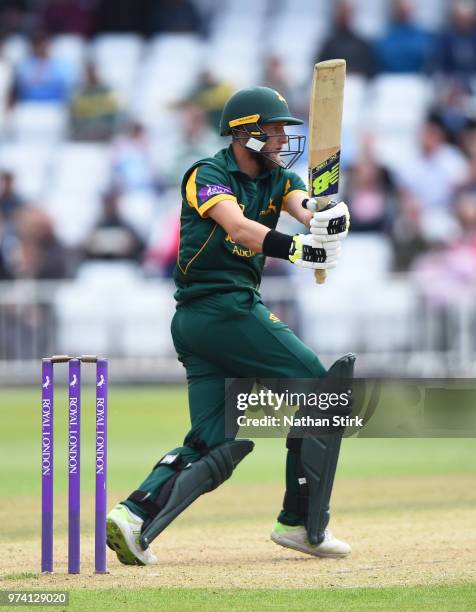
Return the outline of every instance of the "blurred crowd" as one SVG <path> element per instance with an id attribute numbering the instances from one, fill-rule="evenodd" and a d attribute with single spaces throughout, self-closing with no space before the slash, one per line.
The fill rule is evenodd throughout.
<path id="1" fill-rule="evenodd" d="M 40 28 L 52 35 L 59 34 L 77 34 L 87 37 L 106 32 L 136 32 L 146 37 L 163 32 L 191 32 L 206 33 L 205 22 L 203 10 L 199 10 L 193 0 L 1 0 L 0 5 L 0 34 L 22 33 L 29 36 Z"/>
<path id="2" fill-rule="evenodd" d="M 218 137 L 217 124 L 224 101 L 236 89 L 231 65 L 229 80 L 203 69 L 184 97 L 173 102 L 179 135 L 165 165 L 157 161 L 156 133 L 139 117 L 131 114 L 127 106 L 90 58 L 86 57 L 80 73 L 64 59 L 50 54 L 50 42 L 59 35 L 78 35 L 88 40 L 103 34 L 136 32 L 146 39 L 166 34 L 190 33 L 207 42 L 209 24 L 220 3 L 185 0 L 0 0 L 0 35 L 5 41 L 20 34 L 29 40 L 28 54 L 14 65 L 0 52 L 0 73 L 11 74 L 3 111 L 7 117 L 19 104 L 57 104 L 68 110 L 67 140 L 74 142 L 99 143 L 107 148 L 111 173 L 108 183 L 102 190 L 96 220 L 81 244 L 67 244 L 57 235 L 51 214 L 37 202 L 29 201 L 17 186 L 17 178 L 0 154 L 0 279 L 72 277 L 84 260 L 121 260 L 133 262 L 150 275 L 171 276 L 178 244 L 179 222 L 177 211 L 181 176 L 190 164 L 227 144 Z M 353 233 L 379 236 L 391 246 L 394 272 L 411 272 L 431 284 L 433 278 L 446 279 L 451 286 L 476 282 L 476 4 L 465 0 L 447 1 L 444 24 L 437 30 L 429 30 L 415 19 L 411 3 L 406 0 L 389 1 L 389 15 L 383 32 L 377 37 L 365 36 L 355 25 L 355 8 L 351 1 L 336 2 L 331 27 L 313 53 L 310 63 L 339 56 L 347 60 L 348 74 L 371 83 L 383 75 L 421 75 L 431 82 L 432 93 L 425 117 L 418 127 L 418 143 L 411 160 L 402 155 L 396 164 L 389 165 L 380 157 L 371 125 L 356 137 L 344 138 L 342 196 L 351 206 Z M 278 53 L 263 57 L 260 83 L 274 87 L 287 97 L 294 112 L 306 119 L 308 90 L 304 84 L 297 88 Z M 138 192 L 151 194 L 161 224 L 146 223 L 144 232 L 122 214 L 124 195 Z M 269 273 L 289 273 L 288 268 L 274 264 L 269 267 Z M 305 175 L 305 159 L 298 170 Z"/>

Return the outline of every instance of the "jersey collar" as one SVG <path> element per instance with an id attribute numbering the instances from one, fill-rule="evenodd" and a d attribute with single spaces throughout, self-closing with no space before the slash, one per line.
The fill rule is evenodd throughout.
<path id="1" fill-rule="evenodd" d="M 241 172 L 240 168 L 239 167 L 236 162 L 231 145 L 229 145 L 224 151 L 225 162 L 228 170 L 231 172 Z"/>

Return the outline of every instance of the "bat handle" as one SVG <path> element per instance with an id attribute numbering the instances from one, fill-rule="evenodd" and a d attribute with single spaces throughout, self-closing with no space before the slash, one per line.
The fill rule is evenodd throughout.
<path id="1" fill-rule="evenodd" d="M 337 204 L 337 202 L 330 200 L 320 198 L 316 200 L 309 202 L 309 199 L 304 200 L 302 204 L 304 208 L 311 211 L 313 213 L 327 209 L 331 208 Z M 319 269 L 314 271 L 315 280 L 316 284 L 323 284 L 326 282 L 327 274 L 326 270 Z"/>
<path id="2" fill-rule="evenodd" d="M 317 269 L 314 272 L 315 280 L 316 284 L 324 284 L 326 280 L 327 276 L 327 270 Z"/>

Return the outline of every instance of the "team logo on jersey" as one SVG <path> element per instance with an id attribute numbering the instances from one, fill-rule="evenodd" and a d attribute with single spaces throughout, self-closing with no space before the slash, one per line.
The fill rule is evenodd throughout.
<path id="1" fill-rule="evenodd" d="M 202 204 L 211 198 L 218 195 L 233 195 L 233 194 L 230 188 L 224 185 L 218 184 L 210 185 L 208 184 L 199 189 L 198 196 Z"/>
<path id="2" fill-rule="evenodd" d="M 277 206 L 271 198 L 266 209 L 260 212 L 260 216 L 266 216 L 272 213 L 278 214 Z"/>

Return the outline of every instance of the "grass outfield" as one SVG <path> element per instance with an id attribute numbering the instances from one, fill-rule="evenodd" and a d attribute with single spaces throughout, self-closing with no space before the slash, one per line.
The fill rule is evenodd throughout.
<path id="1" fill-rule="evenodd" d="M 173 589 L 155 590 L 145 589 L 139 592 L 108 591 L 98 592 L 96 601 L 105 611 L 109 605 L 113 609 L 124 607 L 147 611 L 161 606 L 166 610 L 180 610 L 184 607 L 211 610 L 252 610 L 269 609 L 314 610 L 318 609 L 351 610 L 375 609 L 396 610 L 452 610 L 474 610 L 476 602 L 476 590 L 474 586 L 453 586 L 433 589 L 427 587 L 372 589 L 314 589 L 292 590 L 232 590 L 214 591 L 198 589 Z M 86 606 L 90 598 L 78 596 L 78 609 L 91 610 L 96 608 Z M 78 594 L 75 594 L 72 601 L 74 611 Z"/>
<path id="2" fill-rule="evenodd" d="M 470 585 L 455 585 L 437 588 L 421 587 L 405 588 L 355 589 L 333 589 L 271 590 L 185 589 L 97 590 L 71 592 L 67 611 L 96 612 L 100 610 L 132 610 L 136 612 L 148 612 L 159 609 L 169 612 L 185 610 L 227 611 L 260 610 L 341 610 L 349 611 L 374 610 L 404 610 L 408 612 L 435 611 L 473 611 L 476 604 L 476 588 Z M 42 610 L 59 611 L 62 607 L 41 607 Z"/>
<path id="3" fill-rule="evenodd" d="M 58 571 L 50 580 L 38 574 L 40 501 L 40 389 L 4 389 L 0 389 L 0 506 L 1 540 L 6 547 L 0 565 L 0 589 L 64 588 L 72 593 L 69 609 L 93 610 L 126 607 L 134 610 L 225 609 L 332 609 L 475 610 L 475 527 L 471 515 L 476 501 L 470 485 L 476 472 L 476 455 L 474 439 L 345 439 L 337 476 L 333 525 L 355 545 L 349 561 L 335 563 L 317 562 L 268 543 L 267 533 L 281 499 L 285 456 L 283 440 L 257 439 L 255 451 L 241 463 L 229 483 L 201 499 L 161 536 L 158 568 L 123 568 L 110 558 L 110 576 L 92 577 L 90 573 L 92 542 L 92 505 L 94 450 L 93 394 L 83 393 L 83 437 L 82 464 L 84 571 L 78 578 L 65 575 L 66 509 L 66 388 L 57 389 L 55 419 L 55 492 L 59 502 L 56 522 Z M 188 427 L 186 391 L 183 387 L 112 388 L 110 394 L 109 463 L 109 497 L 111 505 L 136 487 L 161 455 L 180 443 Z M 250 545 L 243 545 L 243 532 L 250 538 Z"/>
<path id="4" fill-rule="evenodd" d="M 183 387 L 161 388 L 112 388 L 110 394 L 109 449 L 109 485 L 112 490 L 126 488 L 143 477 L 147 468 L 155 464 L 162 454 L 180 444 L 189 426 L 186 392 Z M 344 478 L 383 477 L 414 475 L 476 474 L 476 455 L 474 438 L 454 439 L 345 439 L 337 475 Z M 2 497 L 39 494 L 40 446 L 40 403 L 39 390 L 0 389 L 0 477 Z M 284 441 L 279 439 L 261 439 L 256 441 L 256 449 L 239 467 L 232 480 L 237 483 L 281 482 L 284 462 Z M 55 416 L 56 487 L 59 492 L 66 490 L 66 429 L 67 421 L 65 388 L 56 393 Z M 94 459 L 94 429 L 93 396 L 88 393 L 83 393 L 83 450 L 82 457 L 84 487 L 91 486 L 90 474 Z"/>

